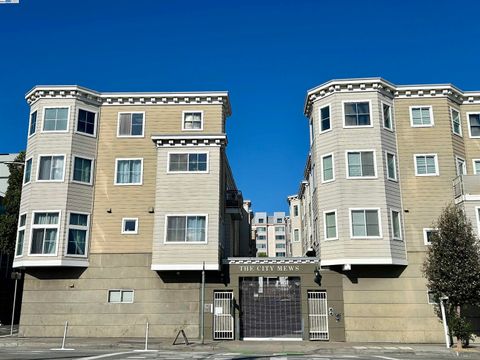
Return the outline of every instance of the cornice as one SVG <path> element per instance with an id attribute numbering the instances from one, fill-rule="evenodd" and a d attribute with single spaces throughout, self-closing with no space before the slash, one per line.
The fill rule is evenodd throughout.
<path id="1" fill-rule="evenodd" d="M 223 264 L 227 264 L 231 265 L 236 264 L 257 264 L 261 265 L 266 264 L 273 264 L 277 265 L 290 264 L 318 264 L 320 259 L 313 257 L 302 257 L 280 258 L 270 258 L 248 257 L 244 258 L 240 257 L 231 257 L 223 260 Z"/>
<path id="2" fill-rule="evenodd" d="M 193 104 L 206 105 L 211 104 L 218 105 L 222 105 L 227 116 L 231 116 L 231 109 L 228 92 L 221 91 L 207 92 L 108 92 L 102 93 L 79 86 L 75 85 L 67 85 L 41 86 L 39 85 L 30 90 L 25 97 L 29 105 L 34 104 L 38 99 L 45 98 L 57 98 L 78 99 L 92 103 L 98 106 L 102 105 L 106 106 L 111 105 L 180 105 Z"/>
<path id="3" fill-rule="evenodd" d="M 308 91 L 304 106 L 304 114 L 308 117 L 310 116 L 313 103 L 336 93 L 346 93 L 379 92 L 394 99 L 425 98 L 446 97 L 458 104 L 480 104 L 480 92 L 467 91 L 463 91 L 451 84 L 432 84 L 410 85 L 396 85 L 382 78 L 338 79 L 329 81 L 314 88 Z"/>
<path id="4" fill-rule="evenodd" d="M 194 134 L 196 135 L 188 134 L 159 134 L 157 135 L 152 135 L 151 138 L 157 147 L 188 147 L 211 146 L 226 146 L 227 142 L 227 138 L 225 134 Z"/>

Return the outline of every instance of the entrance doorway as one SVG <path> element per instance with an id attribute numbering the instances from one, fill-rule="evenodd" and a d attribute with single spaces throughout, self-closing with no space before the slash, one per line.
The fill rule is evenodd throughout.
<path id="1" fill-rule="evenodd" d="M 241 337 L 245 340 L 263 339 L 267 340 L 302 340 L 303 328 L 302 324 L 300 278 L 298 277 L 241 277 L 240 282 L 240 325 Z"/>

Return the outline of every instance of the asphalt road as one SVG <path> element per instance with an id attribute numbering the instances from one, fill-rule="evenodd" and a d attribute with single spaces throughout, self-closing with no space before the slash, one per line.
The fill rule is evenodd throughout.
<path id="1" fill-rule="evenodd" d="M 460 353 L 458 357 L 455 353 L 437 352 L 424 352 L 416 354 L 412 353 L 391 353 L 343 355 L 343 354 L 326 355 L 306 354 L 262 354 L 228 353 L 174 351 L 157 351 L 153 352 L 131 351 L 121 351 L 87 350 L 87 349 L 67 351 L 44 350 L 33 350 L 17 348 L 8 348 L 4 349 L 0 349 L 0 360 L 56 360 L 65 359 L 88 360 L 114 360 L 135 359 L 139 360 L 160 359 L 178 360 L 191 359 L 226 360 L 228 359 L 247 360 L 259 359 L 268 360 L 298 360 L 302 359 L 335 360 L 344 360 L 348 359 L 357 360 L 431 360 L 458 359 L 480 359 L 480 353 Z"/>

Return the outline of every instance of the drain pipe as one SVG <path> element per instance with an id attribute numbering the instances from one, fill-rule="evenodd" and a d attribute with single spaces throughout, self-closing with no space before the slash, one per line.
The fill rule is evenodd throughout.
<path id="1" fill-rule="evenodd" d="M 201 295 L 201 316 L 200 320 L 201 334 L 200 333 L 201 339 L 201 344 L 204 344 L 204 325 L 205 305 L 204 306 L 205 298 L 205 262 L 203 262 L 202 269 L 202 274 Z"/>

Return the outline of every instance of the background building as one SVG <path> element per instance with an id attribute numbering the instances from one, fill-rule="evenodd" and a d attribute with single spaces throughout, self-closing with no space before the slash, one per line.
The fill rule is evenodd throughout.
<path id="1" fill-rule="evenodd" d="M 300 210 L 303 253 L 311 251 L 319 258 L 321 266 L 342 273 L 346 340 L 353 341 L 439 342 L 443 339 L 442 326 L 437 316 L 422 273 L 422 267 L 433 223 L 447 204 L 454 202 L 463 208 L 473 224 L 476 232 L 480 234 L 480 92 L 464 92 L 450 84 L 398 86 L 380 78 L 332 80 L 309 91 L 305 103 L 305 113 L 310 125 L 310 152 L 298 195 L 289 197 L 290 207 L 300 201 Z"/>
<path id="2" fill-rule="evenodd" d="M 16 154 L 0 154 L 0 215 L 3 211 L 3 199 L 5 195 L 8 185 L 8 178 L 10 174 L 9 169 L 7 165 L 9 162 L 13 162 L 18 155 L 18 153 Z"/>
<path id="3" fill-rule="evenodd" d="M 303 251 L 302 242 L 302 226 L 301 207 L 302 203 L 298 196 L 299 195 L 288 196 L 289 210 L 289 214 L 290 214 L 287 218 L 287 237 L 288 251 L 291 257 L 299 257 L 304 256 L 306 252 Z"/>
<path id="4" fill-rule="evenodd" d="M 256 242 L 257 256 L 264 257 L 262 256 L 271 257 L 285 257 L 289 256 L 287 244 L 287 224 L 285 212 L 274 212 L 273 215 L 269 215 L 265 212 L 256 212 L 253 217 L 252 228 L 256 233 Z"/>

